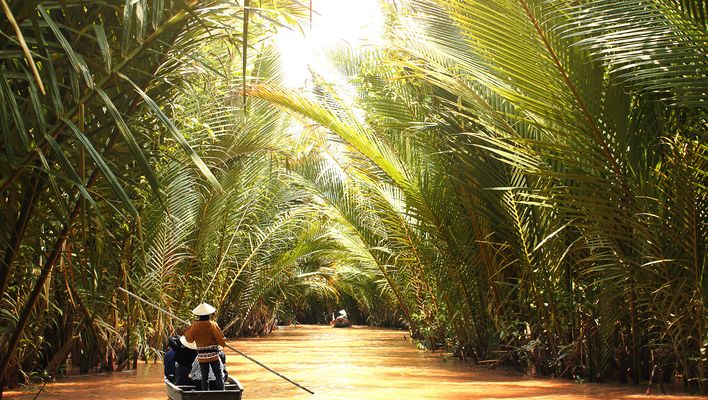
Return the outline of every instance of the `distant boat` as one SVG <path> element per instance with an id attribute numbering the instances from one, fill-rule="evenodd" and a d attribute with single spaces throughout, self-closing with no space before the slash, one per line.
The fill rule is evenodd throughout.
<path id="1" fill-rule="evenodd" d="M 350 320 L 344 317 L 340 316 L 330 322 L 330 326 L 337 328 L 350 327 L 351 327 L 352 324 Z"/>
<path id="2" fill-rule="evenodd" d="M 174 400 L 241 400 L 244 389 L 240 382 L 232 377 L 228 377 L 224 390 L 216 390 L 204 391 L 198 390 L 198 386 L 186 385 L 180 385 L 178 386 L 171 382 L 166 377 L 164 380 L 167 387 L 167 392 L 169 399 Z"/>
<path id="3" fill-rule="evenodd" d="M 335 316 L 334 312 L 332 315 L 332 319 L 333 318 L 330 323 L 330 326 L 337 328 L 347 327 L 351 327 L 351 321 L 346 317 L 348 317 L 346 311 L 347 310 L 341 309 L 336 317 Z"/>

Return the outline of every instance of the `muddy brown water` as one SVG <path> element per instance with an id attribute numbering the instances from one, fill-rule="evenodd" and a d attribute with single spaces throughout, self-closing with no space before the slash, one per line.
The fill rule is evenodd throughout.
<path id="1" fill-rule="evenodd" d="M 646 387 L 640 387 L 576 383 L 565 380 L 547 379 L 534 379 L 498 370 L 488 370 L 452 359 L 444 360 L 441 354 L 418 350 L 403 331 L 358 327 L 346 329 L 335 329 L 325 326 L 300 326 L 279 330 L 263 338 L 237 340 L 230 344 L 293 380 L 314 391 L 315 396 L 307 393 L 243 358 L 227 351 L 227 370 L 242 382 L 245 388 L 244 400 L 268 399 L 327 400 L 348 399 L 381 400 L 404 399 L 458 400 L 469 399 L 522 399 L 545 400 L 594 399 L 600 400 L 619 399 L 646 399 L 643 393 Z M 136 371 L 72 377 L 58 380 L 46 386 L 38 399 L 146 399 L 165 400 L 166 393 L 162 378 L 162 364 L 141 364 Z M 5 392 L 5 399 L 21 400 L 32 399 L 35 394 L 15 392 Z M 707 399 L 694 396 L 655 396 L 651 398 L 682 399 Z"/>

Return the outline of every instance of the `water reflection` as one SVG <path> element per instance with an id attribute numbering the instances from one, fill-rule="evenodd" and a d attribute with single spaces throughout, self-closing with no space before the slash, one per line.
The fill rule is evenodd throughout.
<path id="1" fill-rule="evenodd" d="M 314 397 L 235 354 L 227 352 L 228 372 L 239 378 L 245 387 L 245 399 L 303 399 L 315 400 L 358 399 L 375 400 L 408 399 L 464 400 L 471 399 L 528 399 L 541 400 L 598 399 L 644 399 L 643 387 L 620 387 L 608 385 L 578 384 L 562 380 L 538 379 L 527 379 L 498 370 L 490 371 L 452 360 L 443 361 L 440 354 L 417 350 L 404 332 L 360 327 L 337 329 L 321 326 L 300 326 L 295 329 L 280 330 L 265 338 L 239 340 L 231 344 L 293 380 L 313 390 Z M 137 371 L 67 378 L 46 386 L 39 399 L 103 399 L 107 398 L 164 400 L 166 396 L 162 376 L 162 364 L 141 364 Z M 10 392 L 4 398 L 15 399 L 33 399 L 33 394 L 22 395 Z M 706 399 L 702 397 L 657 396 L 653 398 L 682 399 Z"/>

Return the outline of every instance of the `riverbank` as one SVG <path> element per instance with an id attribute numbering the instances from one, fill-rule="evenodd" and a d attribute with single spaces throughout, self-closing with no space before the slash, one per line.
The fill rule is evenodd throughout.
<path id="1" fill-rule="evenodd" d="M 245 388 L 244 400 L 274 399 L 360 399 L 371 400 L 416 399 L 444 400 L 497 399 L 570 400 L 644 399 L 644 386 L 623 386 L 600 384 L 582 384 L 556 379 L 534 379 L 498 370 L 491 371 L 452 359 L 443 360 L 440 354 L 418 350 L 404 331 L 359 327 L 344 329 L 334 329 L 327 326 L 298 326 L 297 328 L 281 329 L 266 337 L 234 341 L 229 343 L 293 380 L 313 390 L 316 394 L 312 396 L 232 352 L 227 352 L 227 370 L 242 382 Z M 38 399 L 48 400 L 61 399 L 84 400 L 112 398 L 131 400 L 162 400 L 166 398 L 162 375 L 162 364 L 141 364 L 137 371 L 70 377 L 47 385 Z M 6 392 L 5 399 L 18 400 L 31 400 L 36 393 Z M 698 396 L 666 396 L 654 395 L 653 399 L 706 399 Z"/>

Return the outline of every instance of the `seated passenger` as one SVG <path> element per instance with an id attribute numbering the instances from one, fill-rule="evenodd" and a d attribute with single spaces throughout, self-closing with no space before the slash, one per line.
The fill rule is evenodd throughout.
<path id="1" fill-rule="evenodd" d="M 188 376 L 191 370 L 192 364 L 197 358 L 196 344 L 192 342 L 191 343 L 186 340 L 185 336 L 180 336 L 179 338 L 171 337 L 169 341 L 170 350 L 174 352 L 175 368 L 175 378 L 174 383 L 177 385 L 192 385 L 199 386 L 199 384 L 190 380 Z"/>
<path id="2" fill-rule="evenodd" d="M 175 371 L 176 367 L 175 356 L 175 352 L 170 345 L 170 349 L 165 353 L 163 361 L 164 363 L 164 375 L 170 382 L 175 383 Z M 168 339 L 171 341 L 173 338 Z"/>

